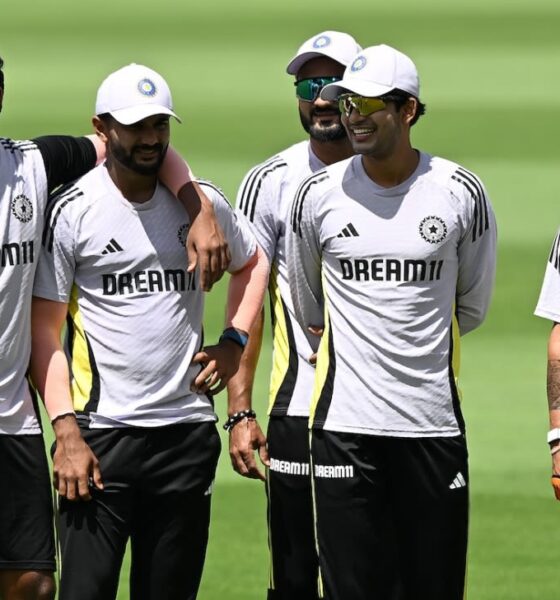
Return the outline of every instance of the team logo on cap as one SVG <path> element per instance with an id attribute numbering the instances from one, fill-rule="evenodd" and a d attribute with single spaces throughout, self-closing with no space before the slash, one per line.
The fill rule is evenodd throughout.
<path id="1" fill-rule="evenodd" d="M 189 224 L 183 224 L 178 230 L 177 235 L 178 241 L 181 246 L 184 247 L 186 243 L 189 228 Z"/>
<path id="2" fill-rule="evenodd" d="M 351 66 L 351 71 L 355 72 L 356 71 L 362 70 L 365 66 L 367 62 L 366 58 L 363 56 L 358 56 L 354 61 Z"/>
<path id="3" fill-rule="evenodd" d="M 138 84 L 138 89 L 141 94 L 147 96 L 152 97 L 156 94 L 157 90 L 156 86 L 150 79 L 144 78 Z"/>
<path id="4" fill-rule="evenodd" d="M 331 44 L 331 39 L 327 36 L 319 36 L 313 43 L 313 47 L 316 48 L 323 48 Z"/>
<path id="5" fill-rule="evenodd" d="M 32 219 L 33 215 L 33 206 L 31 202 L 25 195 L 21 194 L 12 199 L 11 205 L 11 209 L 14 216 L 20 221 L 26 223 Z"/>
<path id="6" fill-rule="evenodd" d="M 419 231 L 422 238 L 427 242 L 431 244 L 436 244 L 442 241 L 447 236 L 447 227 L 444 221 L 440 217 L 434 216 L 428 216 L 422 220 L 419 226 Z"/>

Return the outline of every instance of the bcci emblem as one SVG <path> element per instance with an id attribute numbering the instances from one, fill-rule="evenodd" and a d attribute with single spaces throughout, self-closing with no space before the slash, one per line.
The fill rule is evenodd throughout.
<path id="1" fill-rule="evenodd" d="M 189 228 L 189 224 L 184 224 L 178 229 L 177 236 L 180 245 L 183 247 L 185 246 L 187 238 Z"/>
<path id="2" fill-rule="evenodd" d="M 421 221 L 419 228 L 420 234 L 425 241 L 431 244 L 436 244 L 442 241 L 447 236 L 447 227 L 444 221 L 440 217 L 434 216 L 428 216 Z"/>
<path id="3" fill-rule="evenodd" d="M 141 80 L 138 84 L 138 89 L 141 94 L 145 96 L 153 97 L 157 93 L 157 89 L 154 83 L 146 78 Z"/>
<path id="4" fill-rule="evenodd" d="M 313 43 L 313 47 L 316 48 L 323 48 L 329 45 L 331 42 L 330 38 L 327 36 L 319 36 Z"/>
<path id="5" fill-rule="evenodd" d="M 354 72 L 361 70 L 364 68 L 367 62 L 366 58 L 363 56 L 359 56 L 359 57 L 355 59 L 351 66 L 351 71 Z"/>
<path id="6" fill-rule="evenodd" d="M 26 223 L 32 219 L 33 215 L 33 207 L 31 202 L 25 195 L 21 194 L 12 199 L 11 205 L 11 209 L 14 216 L 20 221 Z"/>

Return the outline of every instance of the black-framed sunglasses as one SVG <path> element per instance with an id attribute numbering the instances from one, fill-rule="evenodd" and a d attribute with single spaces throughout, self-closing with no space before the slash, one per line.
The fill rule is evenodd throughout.
<path id="1" fill-rule="evenodd" d="M 337 76 L 333 76 L 331 77 L 319 77 L 303 79 L 294 82 L 296 89 L 296 96 L 301 100 L 308 102 L 314 102 L 319 95 L 323 87 L 324 87 L 328 84 L 336 82 L 341 80 L 341 77 Z"/>

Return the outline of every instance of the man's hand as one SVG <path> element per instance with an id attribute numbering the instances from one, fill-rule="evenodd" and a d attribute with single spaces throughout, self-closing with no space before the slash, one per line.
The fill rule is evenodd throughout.
<path id="1" fill-rule="evenodd" d="M 245 477 L 259 479 L 265 481 L 265 476 L 259 469 L 255 460 L 254 450 L 257 450 L 262 463 L 267 466 L 269 465 L 269 457 L 266 445 L 266 439 L 258 423 L 255 419 L 244 419 L 234 425 L 230 432 L 229 452 L 233 468 L 236 472 Z"/>
<path id="2" fill-rule="evenodd" d="M 324 329 L 323 327 L 312 326 L 308 326 L 308 331 L 313 335 L 320 337 L 323 335 Z M 314 352 L 309 358 L 309 360 L 310 364 L 315 365 L 316 365 L 317 357 L 317 352 Z"/>
<path id="3" fill-rule="evenodd" d="M 193 382 L 191 387 L 192 391 L 201 394 L 216 394 L 226 387 L 227 383 L 233 375 L 237 372 L 242 354 L 243 350 L 240 345 L 229 339 L 224 339 L 216 345 L 206 347 L 195 355 L 192 362 L 203 366 L 202 370 L 197 376 Z"/>
<path id="4" fill-rule="evenodd" d="M 188 211 L 191 222 L 186 243 L 186 247 L 188 258 L 188 272 L 194 271 L 198 263 L 200 275 L 200 286 L 203 291 L 209 291 L 212 287 L 222 276 L 229 265 L 231 258 L 227 241 L 221 228 L 217 221 L 212 203 L 204 194 L 197 183 L 193 181 L 183 186 L 179 193 L 179 197 L 185 206 L 189 206 Z"/>
<path id="5" fill-rule="evenodd" d="M 56 436 L 56 448 L 53 459 L 54 485 L 60 495 L 71 501 L 91 499 L 90 484 L 99 489 L 103 489 L 103 485 L 98 460 L 84 440 L 81 434 L 74 415 L 67 415 L 56 420 L 53 426 Z"/>

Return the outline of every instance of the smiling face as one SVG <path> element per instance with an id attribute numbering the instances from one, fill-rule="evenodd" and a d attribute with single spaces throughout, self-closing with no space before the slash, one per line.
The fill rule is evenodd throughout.
<path id="1" fill-rule="evenodd" d="M 394 155 L 403 144 L 409 144 L 410 124 L 416 109 L 415 98 L 410 98 L 405 105 L 398 108 L 394 102 L 389 100 L 384 108 L 363 117 L 355 108 L 348 113 L 343 115 L 342 120 L 355 153 L 369 156 L 378 160 L 385 160 Z"/>
<path id="2" fill-rule="evenodd" d="M 169 116 L 165 115 L 154 115 L 130 125 L 123 125 L 111 117 L 97 119 L 96 128 L 102 133 L 108 149 L 108 156 L 126 168 L 140 175 L 156 175 L 164 159 L 168 147 L 170 135 Z"/>
<path id="3" fill-rule="evenodd" d="M 311 138 L 323 142 L 332 141 L 345 138 L 346 134 L 341 122 L 340 113 L 336 102 L 327 102 L 318 97 L 312 101 L 299 100 L 299 112 L 302 125 Z M 306 62 L 297 73 L 297 80 L 325 77 L 342 77 L 344 70 L 344 66 L 328 57 L 317 57 Z"/>

